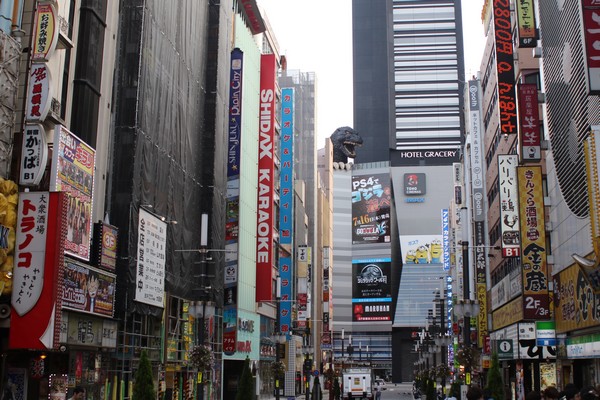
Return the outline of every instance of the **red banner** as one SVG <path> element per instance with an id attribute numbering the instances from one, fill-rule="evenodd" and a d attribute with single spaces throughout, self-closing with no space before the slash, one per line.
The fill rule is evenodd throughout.
<path id="1" fill-rule="evenodd" d="M 21 194 L 19 213 L 20 222 L 31 213 L 34 206 L 47 217 L 45 244 L 45 253 L 43 261 L 36 269 L 41 268 L 41 272 L 30 269 L 32 274 L 39 273 L 39 278 L 42 282 L 41 292 L 35 302 L 17 312 L 15 305 L 20 308 L 24 300 L 20 295 L 27 277 L 23 276 L 20 283 L 15 279 L 12 301 L 13 307 L 11 314 L 11 327 L 9 337 L 9 349 L 36 349 L 43 350 L 57 348 L 60 329 L 62 301 L 58 294 L 63 286 L 62 272 L 64 259 L 64 244 L 66 233 L 64 222 L 66 218 L 66 201 L 63 193 L 33 192 L 27 194 L 34 197 L 30 200 L 28 208 L 21 205 L 27 200 L 25 192 Z M 47 206 L 37 207 L 33 201 L 38 205 L 42 203 L 44 196 L 47 200 Z M 17 231 L 17 242 L 22 247 L 25 242 L 19 242 L 19 235 Z M 15 270 L 18 266 L 18 257 L 15 257 Z M 24 227 L 23 223 L 18 225 L 18 230 Z M 21 260 L 27 260 L 27 256 Z"/>
<path id="2" fill-rule="evenodd" d="M 273 196 L 275 175 L 274 170 L 275 133 L 276 91 L 276 62 L 274 54 L 266 54 L 261 56 L 260 105 L 259 138 L 258 180 L 257 219 L 257 244 L 256 267 L 256 302 L 273 300 L 272 292 L 273 278 L 272 274 L 273 268 L 273 241 L 274 211 Z"/>

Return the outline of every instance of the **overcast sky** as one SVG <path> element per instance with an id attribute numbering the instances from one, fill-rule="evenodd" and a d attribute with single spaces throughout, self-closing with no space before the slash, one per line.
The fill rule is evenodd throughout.
<path id="1" fill-rule="evenodd" d="M 263 8 L 276 36 L 282 54 L 287 56 L 288 69 L 298 69 L 304 72 L 315 72 L 317 77 L 317 148 L 324 148 L 324 141 L 337 128 L 343 126 L 353 126 L 352 95 L 352 57 L 351 0 L 257 0 L 259 5 Z M 485 43 L 480 16 L 483 0 L 463 0 L 463 24 L 465 28 L 465 70 L 467 80 L 478 71 Z"/>

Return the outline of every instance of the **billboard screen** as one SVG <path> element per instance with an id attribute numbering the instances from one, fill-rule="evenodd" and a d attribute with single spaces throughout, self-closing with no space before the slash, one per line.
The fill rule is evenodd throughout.
<path id="1" fill-rule="evenodd" d="M 391 241 L 390 223 L 391 187 L 389 174 L 372 174 L 368 175 L 352 176 L 352 236 L 353 244 L 372 243 L 386 243 Z"/>
<path id="2" fill-rule="evenodd" d="M 380 259 L 375 259 L 353 260 L 352 267 L 352 289 L 353 321 L 359 322 L 364 321 L 391 321 L 391 258 L 382 258 Z"/>

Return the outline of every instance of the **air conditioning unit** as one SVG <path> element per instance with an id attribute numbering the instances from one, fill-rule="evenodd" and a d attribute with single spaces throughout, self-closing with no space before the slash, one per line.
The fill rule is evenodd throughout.
<path id="1" fill-rule="evenodd" d="M 542 48 L 540 47 L 536 47 L 532 49 L 532 53 L 534 58 L 542 58 Z"/>

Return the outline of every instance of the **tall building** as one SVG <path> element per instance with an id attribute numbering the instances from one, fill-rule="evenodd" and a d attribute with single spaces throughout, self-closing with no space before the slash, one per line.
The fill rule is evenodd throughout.
<path id="1" fill-rule="evenodd" d="M 417 356 L 409 351 L 414 343 L 413 333 L 426 327 L 429 308 L 433 307 L 436 288 L 441 293 L 448 266 L 443 264 L 439 256 L 442 240 L 442 210 L 448 210 L 454 194 L 451 165 L 460 159 L 460 149 L 464 139 L 463 95 L 464 75 L 461 0 L 418 0 L 414 1 L 386 0 L 379 1 L 353 0 L 354 127 L 364 140 L 355 160 L 360 166 L 355 173 L 363 174 L 368 163 L 387 162 L 395 202 L 391 209 L 391 239 L 387 245 L 391 259 L 392 311 L 391 315 L 389 359 L 394 381 L 410 381 Z M 358 261 L 367 245 L 352 245 L 352 260 Z M 355 323 L 351 328 L 368 333 L 373 328 Z M 413 273 L 419 268 L 426 268 L 426 274 Z"/>
<path id="2" fill-rule="evenodd" d="M 462 131 L 462 87 L 464 80 L 464 68 L 462 40 L 461 0 L 382 1 L 372 2 L 361 0 L 353 0 L 353 38 L 354 128 L 363 136 L 363 145 L 355 161 L 360 163 L 378 161 L 392 150 L 390 157 L 392 164 L 413 165 L 449 164 L 457 157 L 454 152 L 460 148 Z"/>

